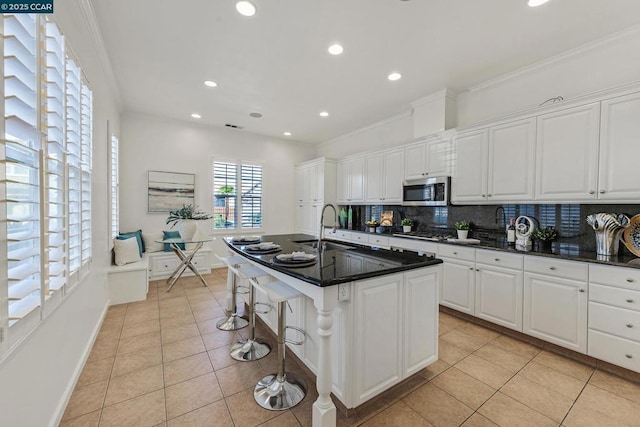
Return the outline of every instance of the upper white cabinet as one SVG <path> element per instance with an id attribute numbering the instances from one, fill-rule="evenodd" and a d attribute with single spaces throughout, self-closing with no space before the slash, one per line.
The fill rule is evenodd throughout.
<path id="1" fill-rule="evenodd" d="M 488 134 L 487 129 L 481 129 L 459 134 L 454 140 L 454 146 L 456 158 L 455 172 L 452 179 L 452 192 L 451 196 L 452 202 L 482 202 L 486 201 L 487 188 L 487 176 Z"/>
<path id="2" fill-rule="evenodd" d="M 365 203 L 388 204 L 400 204 L 402 201 L 402 190 L 403 170 L 405 154 L 404 149 L 395 149 L 370 155 L 365 158 Z"/>
<path id="3" fill-rule="evenodd" d="M 562 200 L 563 202 L 589 200 L 597 199 L 598 152 L 600 103 L 593 103 L 585 105 L 538 116 L 537 131 L 536 160 L 536 199 L 541 200 Z"/>
<path id="4" fill-rule="evenodd" d="M 337 167 L 337 202 L 340 204 L 356 204 L 364 202 L 364 157 L 354 157 L 345 159 L 339 161 Z"/>
<path id="5" fill-rule="evenodd" d="M 486 202 L 519 201 L 533 199 L 534 192 L 535 118 L 531 118 L 459 134 L 455 139 L 456 165 L 452 188 L 452 201 L 461 203 L 468 202 Z"/>
<path id="6" fill-rule="evenodd" d="M 438 176 L 448 176 L 451 174 L 450 165 L 453 148 L 451 138 L 431 137 L 423 141 L 406 146 L 404 179 L 415 179 Z"/>
<path id="7" fill-rule="evenodd" d="M 603 101 L 601 108 L 602 113 L 601 120 L 599 162 L 598 198 L 602 200 L 640 200 L 640 187 L 637 182 L 639 177 L 637 161 L 640 156 L 640 93 L 635 93 L 630 95 L 615 98 Z"/>

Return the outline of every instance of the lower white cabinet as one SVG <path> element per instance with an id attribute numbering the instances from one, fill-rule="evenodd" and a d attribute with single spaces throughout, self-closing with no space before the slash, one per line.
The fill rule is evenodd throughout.
<path id="1" fill-rule="evenodd" d="M 522 270 L 511 269 L 492 266 L 485 264 L 476 264 L 475 315 L 480 318 L 522 332 L 523 274 Z"/>
<path id="2" fill-rule="evenodd" d="M 149 253 L 149 280 L 157 280 L 167 278 L 170 276 L 180 263 L 179 257 L 172 251 L 170 252 L 159 252 Z M 207 274 L 211 273 L 211 259 L 212 249 L 203 246 L 191 261 L 201 274 Z M 183 274 L 186 276 L 193 275 L 192 271 L 188 270 Z"/>
<path id="3" fill-rule="evenodd" d="M 572 350 L 582 353 L 586 353 L 587 347 L 587 300 L 586 283 L 582 281 L 560 278 L 549 275 L 525 272 L 524 277 L 524 293 L 523 332 L 527 334 Z"/>
<path id="4" fill-rule="evenodd" d="M 442 257 L 444 262 L 443 269 L 443 275 L 440 304 L 471 315 L 475 314 L 475 273 L 474 262 L 451 259 Z"/>

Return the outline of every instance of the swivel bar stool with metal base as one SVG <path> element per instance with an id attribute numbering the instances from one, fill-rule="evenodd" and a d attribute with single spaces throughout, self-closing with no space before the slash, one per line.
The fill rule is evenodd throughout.
<path id="1" fill-rule="evenodd" d="M 225 313 L 225 318 L 221 319 L 216 323 L 216 327 L 221 330 L 228 331 L 234 331 L 246 327 L 249 322 L 241 317 L 237 313 L 237 304 L 236 300 L 237 286 L 237 276 L 234 272 L 240 264 L 248 264 L 247 260 L 241 256 L 233 255 L 222 257 L 216 254 L 216 257 L 224 263 L 228 267 L 227 286 L 227 291 Z"/>
<path id="2" fill-rule="evenodd" d="M 304 344 L 304 340 L 299 342 L 290 341 L 285 338 L 285 332 L 286 328 L 294 329 L 304 334 L 304 331 L 299 328 L 285 326 L 286 316 L 286 306 L 288 300 L 303 296 L 303 294 L 281 281 L 269 282 L 271 283 L 259 284 L 254 281 L 254 286 L 264 290 L 272 301 L 278 304 L 278 333 L 277 337 L 278 349 L 278 372 L 262 378 L 257 384 L 254 391 L 254 397 L 257 403 L 262 407 L 269 410 L 283 410 L 293 407 L 302 401 L 306 394 L 306 384 L 302 379 L 291 373 L 285 372 L 285 342 L 296 345 Z"/>
<path id="3" fill-rule="evenodd" d="M 258 278 L 262 276 L 267 276 L 269 275 L 259 268 L 252 266 L 237 268 L 229 267 L 238 278 L 250 281 L 248 293 L 249 294 L 248 303 L 248 312 L 250 333 L 248 339 L 236 343 L 231 349 L 229 354 L 234 359 L 240 361 L 252 361 L 260 359 L 266 356 L 270 353 L 271 349 L 269 345 L 256 339 L 255 334 L 256 319 L 255 318 L 256 313 L 255 306 L 262 303 L 255 303 L 255 288 L 254 283 L 259 283 Z"/>

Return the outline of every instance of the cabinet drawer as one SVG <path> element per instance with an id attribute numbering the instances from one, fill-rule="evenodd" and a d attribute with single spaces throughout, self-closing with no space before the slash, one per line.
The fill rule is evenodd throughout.
<path id="1" fill-rule="evenodd" d="M 589 300 L 592 301 L 611 305 L 631 310 L 640 311 L 640 291 L 636 291 L 614 287 L 589 283 Z"/>
<path id="2" fill-rule="evenodd" d="M 589 279 L 590 283 L 596 283 L 623 288 L 640 291 L 640 269 L 620 267 L 614 267 L 590 264 L 589 269 Z"/>
<path id="3" fill-rule="evenodd" d="M 153 257 L 151 264 L 151 270 L 154 276 L 166 273 L 170 273 L 174 271 L 177 267 L 181 261 L 171 252 L 171 257 Z"/>
<path id="4" fill-rule="evenodd" d="M 357 233 L 352 233 L 352 235 L 351 240 L 354 242 L 365 245 L 368 244 L 368 240 L 369 236 L 368 237 L 365 233 L 361 233 L 355 232 Z"/>
<path id="5" fill-rule="evenodd" d="M 640 312 L 628 310 L 592 302 L 589 302 L 589 328 L 621 337 L 640 342 Z"/>
<path id="6" fill-rule="evenodd" d="M 352 239 L 352 232 L 343 230 L 337 230 L 335 234 L 331 236 L 335 238 L 344 241 L 351 241 Z"/>
<path id="7" fill-rule="evenodd" d="M 481 250 L 476 250 L 476 263 L 480 263 L 493 266 L 522 270 L 524 256 L 497 251 Z"/>
<path id="8" fill-rule="evenodd" d="M 474 248 L 463 247 L 452 245 L 441 244 L 439 247 L 439 256 L 468 261 L 475 262 L 475 252 L 476 252 Z"/>
<path id="9" fill-rule="evenodd" d="M 529 272 L 533 272 L 541 274 L 551 275 L 555 277 L 561 277 L 575 280 L 586 281 L 588 276 L 588 264 L 586 263 L 566 261 L 535 256 L 527 256 L 524 261 L 525 271 Z"/>
<path id="10" fill-rule="evenodd" d="M 640 373 L 640 343 L 629 340 L 593 330 L 589 330 L 588 341 L 588 355 L 623 367 Z"/>
<path id="11" fill-rule="evenodd" d="M 385 236 L 370 235 L 368 238 L 368 243 L 373 246 L 387 248 L 391 247 L 390 246 L 389 237 Z"/>

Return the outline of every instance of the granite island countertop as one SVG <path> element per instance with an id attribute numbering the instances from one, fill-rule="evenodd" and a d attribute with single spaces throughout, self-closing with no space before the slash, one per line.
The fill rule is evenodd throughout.
<path id="1" fill-rule="evenodd" d="M 318 240 L 311 235 L 301 234 L 289 234 L 285 235 L 270 235 L 260 236 L 261 242 L 272 242 L 280 246 L 281 251 L 265 254 L 259 254 L 247 252 L 248 243 L 233 243 L 231 236 L 224 239 L 227 246 L 233 251 L 259 264 L 320 287 L 328 286 L 426 267 L 442 263 L 442 260 L 425 255 L 421 256 L 411 252 L 401 252 L 382 249 L 370 248 L 358 245 L 332 241 L 327 240 L 330 244 L 317 259 L 316 263 L 307 267 L 294 267 L 277 264 L 273 260 L 277 255 L 291 253 L 295 251 L 317 254 L 317 250 L 312 245 Z"/>

